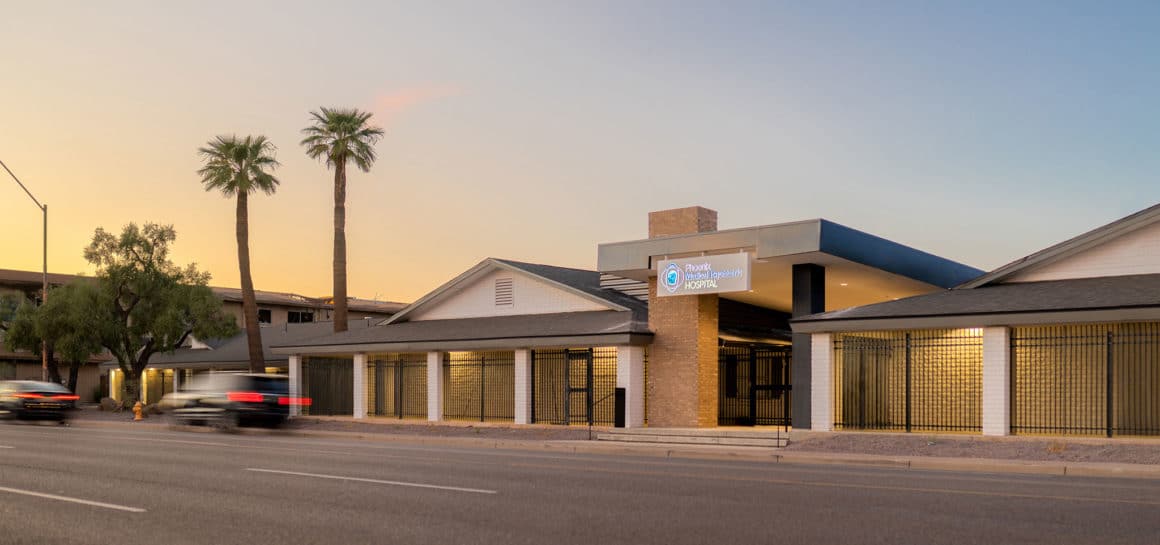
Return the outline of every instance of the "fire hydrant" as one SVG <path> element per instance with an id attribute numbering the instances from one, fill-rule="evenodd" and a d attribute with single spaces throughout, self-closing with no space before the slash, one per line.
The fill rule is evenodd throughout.
<path id="1" fill-rule="evenodd" d="M 132 408 L 134 415 L 134 421 L 138 421 L 143 420 L 143 407 L 141 402 L 137 401 Z"/>

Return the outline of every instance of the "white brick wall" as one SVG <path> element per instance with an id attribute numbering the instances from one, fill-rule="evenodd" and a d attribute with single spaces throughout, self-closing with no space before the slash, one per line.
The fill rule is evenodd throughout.
<path id="1" fill-rule="evenodd" d="M 530 424 L 532 399 L 531 392 L 532 377 L 530 361 L 530 349 L 514 350 L 515 393 L 514 423 L 519 424 Z"/>
<path id="2" fill-rule="evenodd" d="M 409 319 L 413 321 L 533 314 L 542 314 L 600 310 L 609 310 L 606 306 L 542 282 L 525 274 L 498 269 L 482 276 L 446 298 L 412 314 Z M 513 279 L 514 304 L 507 306 L 495 306 L 495 281 L 501 278 Z"/>
<path id="3" fill-rule="evenodd" d="M 636 346 L 619 346 L 617 350 L 617 387 L 626 389 L 626 403 L 625 426 L 629 428 L 638 428 L 644 426 L 645 389 L 644 374 L 644 348 Z"/>
<path id="4" fill-rule="evenodd" d="M 832 401 L 833 391 L 833 369 L 832 365 L 833 347 L 831 334 L 825 333 L 811 334 L 811 382 L 810 386 L 812 430 L 817 431 L 832 431 L 834 418 Z"/>
<path id="5" fill-rule="evenodd" d="M 302 397 L 301 380 L 301 355 L 289 355 L 288 360 L 289 388 L 289 396 L 297 398 Z M 290 416 L 297 416 L 301 414 L 300 406 L 296 404 L 291 404 L 289 411 Z"/>
<path id="6" fill-rule="evenodd" d="M 1160 222 L 1158 222 L 1058 261 L 1025 271 L 1012 277 L 1008 282 L 1024 282 L 1141 274 L 1151 274 L 1160 273 Z"/>
<path id="7" fill-rule="evenodd" d="M 428 421 L 441 421 L 443 409 L 443 352 L 427 352 L 427 359 L 428 413 Z"/>
<path id="8" fill-rule="evenodd" d="M 983 329 L 983 434 L 997 436 L 1009 435 L 1010 431 L 1010 329 L 1006 327 L 988 327 Z"/>
<path id="9" fill-rule="evenodd" d="M 356 353 L 353 357 L 353 418 L 358 419 L 366 418 L 367 414 L 367 388 L 366 384 L 367 368 L 367 353 Z"/>

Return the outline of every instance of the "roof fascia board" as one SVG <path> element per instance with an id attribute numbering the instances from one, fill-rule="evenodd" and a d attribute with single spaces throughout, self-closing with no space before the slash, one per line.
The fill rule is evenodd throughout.
<path id="1" fill-rule="evenodd" d="M 661 237 L 631 241 L 599 244 L 598 249 L 598 271 L 612 274 L 648 270 L 652 268 L 651 258 L 655 256 L 675 256 L 749 248 L 755 248 L 756 258 L 769 258 L 818 251 L 820 247 L 820 220 L 815 219 L 799 222 Z"/>
<path id="2" fill-rule="evenodd" d="M 441 340 L 353 344 L 277 347 L 272 349 L 275 354 L 289 355 L 344 354 L 370 352 L 418 352 L 439 351 L 528 348 L 613 345 L 648 345 L 651 341 L 653 335 L 640 333 L 618 333 L 616 334 L 570 335 L 543 337 L 518 337 L 453 341 Z"/>
<path id="3" fill-rule="evenodd" d="M 794 333 L 832 333 L 866 331 L 899 330 L 1036 325 L 1071 323 L 1098 323 L 1160 320 L 1160 307 L 1146 307 L 1069 311 L 1053 311 L 1018 313 L 967 314 L 961 315 L 841 320 L 822 320 L 790 323 Z"/>
<path id="4" fill-rule="evenodd" d="M 1160 221 L 1160 203 L 1144 210 L 1102 226 L 1011 262 L 977 278 L 959 285 L 954 289 L 971 289 L 998 282 L 1008 278 L 1019 272 L 1038 266 L 1043 265 L 1071 256 L 1107 241 Z"/>

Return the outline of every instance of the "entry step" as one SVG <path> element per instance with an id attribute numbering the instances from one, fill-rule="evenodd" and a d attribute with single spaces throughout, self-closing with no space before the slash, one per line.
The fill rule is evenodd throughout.
<path id="1" fill-rule="evenodd" d="M 597 440 L 638 443 L 673 444 L 708 445 L 741 446 L 779 448 L 788 445 L 788 435 L 787 431 L 705 429 L 687 428 L 636 428 L 610 430 L 598 433 Z"/>

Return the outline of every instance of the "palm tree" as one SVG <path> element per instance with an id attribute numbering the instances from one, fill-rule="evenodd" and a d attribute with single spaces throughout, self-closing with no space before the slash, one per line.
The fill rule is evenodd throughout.
<path id="1" fill-rule="evenodd" d="M 345 215 L 346 185 L 346 164 L 351 161 L 364 172 L 368 172 L 376 158 L 373 146 L 384 134 L 383 128 L 367 125 L 372 114 L 354 109 L 335 109 L 322 107 L 319 112 L 310 112 L 314 123 L 301 131 L 307 135 L 301 142 L 310 158 L 325 158 L 326 165 L 334 169 L 334 244 L 333 273 L 334 329 L 335 333 L 347 330 L 347 293 Z"/>
<path id="2" fill-rule="evenodd" d="M 269 195 L 274 193 L 279 182 L 269 171 L 281 166 L 274 158 L 275 146 L 263 136 L 249 136 L 240 139 L 235 136 L 219 136 L 197 151 L 206 163 L 198 172 L 206 191 L 220 190 L 225 197 L 237 197 L 236 216 L 236 235 L 243 304 L 243 311 L 251 372 L 262 372 L 265 366 L 256 301 L 250 269 L 248 237 L 248 195 L 259 190 Z"/>

